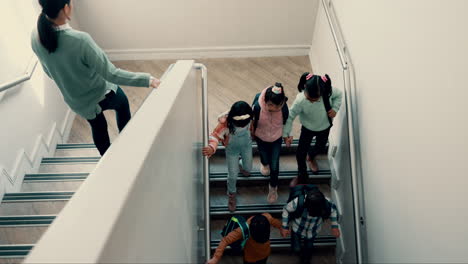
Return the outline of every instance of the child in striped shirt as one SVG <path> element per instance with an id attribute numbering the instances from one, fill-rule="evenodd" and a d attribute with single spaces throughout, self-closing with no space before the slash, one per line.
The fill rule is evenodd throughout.
<path id="1" fill-rule="evenodd" d="M 301 197 L 296 197 L 284 206 L 282 216 L 282 227 L 285 229 L 289 229 L 289 225 L 291 225 L 291 246 L 294 253 L 299 256 L 302 264 L 310 263 L 313 247 L 314 240 L 319 232 L 324 221 L 330 219 L 332 235 L 337 238 L 340 236 L 340 232 L 338 228 L 337 218 L 338 214 L 335 204 L 326 198 L 318 189 L 314 189 L 307 192 L 304 198 L 302 213 L 296 210 L 301 210 L 298 206 L 299 201 L 297 200 Z M 304 246 L 301 248 L 301 240 L 304 239 Z M 293 215 L 298 217 L 294 219 Z"/>
<path id="2" fill-rule="evenodd" d="M 226 162 L 228 169 L 227 189 L 228 199 L 228 209 L 233 213 L 236 209 L 236 195 L 237 191 L 236 184 L 239 171 L 245 176 L 249 176 L 252 168 L 252 138 L 250 129 L 250 125 L 253 113 L 250 105 L 243 101 L 238 101 L 232 105 L 230 111 L 221 115 L 218 119 L 218 124 L 210 136 L 208 146 L 205 146 L 202 150 L 203 155 L 210 157 L 215 153 L 220 141 L 225 147 Z M 241 156 L 241 162 L 239 159 Z"/>

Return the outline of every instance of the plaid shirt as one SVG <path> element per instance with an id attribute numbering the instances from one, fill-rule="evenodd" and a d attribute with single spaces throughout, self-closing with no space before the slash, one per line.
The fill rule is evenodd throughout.
<path id="1" fill-rule="evenodd" d="M 307 209 L 304 208 L 302 216 L 294 219 L 291 219 L 292 231 L 296 233 L 301 235 L 301 237 L 309 238 L 315 238 L 320 230 L 323 223 L 322 217 L 315 217 L 309 216 Z M 295 198 L 284 206 L 282 216 L 282 227 L 288 230 L 289 224 L 289 214 L 295 211 L 297 207 L 298 199 L 299 198 Z M 330 219 L 332 224 L 331 228 L 338 228 L 337 218 L 338 214 L 338 211 L 335 204 L 328 199 L 327 200 L 331 206 L 331 212 Z"/>

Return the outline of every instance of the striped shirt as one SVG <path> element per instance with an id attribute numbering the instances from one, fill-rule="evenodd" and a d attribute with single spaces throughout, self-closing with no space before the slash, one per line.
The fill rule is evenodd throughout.
<path id="1" fill-rule="evenodd" d="M 307 209 L 304 208 L 303 212 L 301 217 L 291 219 L 291 224 L 293 232 L 301 235 L 301 237 L 310 239 L 311 238 L 315 238 L 320 230 L 323 223 L 322 217 L 317 217 L 309 216 Z M 289 214 L 296 210 L 298 201 L 298 197 L 297 197 L 285 205 L 283 209 L 282 218 L 282 227 L 288 230 L 289 224 Z M 338 228 L 337 217 L 338 219 L 338 211 L 335 204 L 328 199 L 327 200 L 331 206 L 331 212 L 330 219 L 332 224 L 330 228 Z"/>

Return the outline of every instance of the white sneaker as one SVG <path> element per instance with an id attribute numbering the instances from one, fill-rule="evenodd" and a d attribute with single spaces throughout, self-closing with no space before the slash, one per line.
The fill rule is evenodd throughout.
<path id="1" fill-rule="evenodd" d="M 277 187 L 272 187 L 270 184 L 269 186 L 269 192 L 267 198 L 268 202 L 271 204 L 276 202 L 278 198 Z"/>
<path id="2" fill-rule="evenodd" d="M 270 169 L 269 165 L 264 166 L 262 163 L 261 166 L 260 171 L 263 176 L 269 176 L 270 174 Z"/>

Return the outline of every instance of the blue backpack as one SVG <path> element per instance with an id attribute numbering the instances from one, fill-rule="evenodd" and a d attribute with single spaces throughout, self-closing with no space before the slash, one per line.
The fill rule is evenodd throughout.
<path id="1" fill-rule="evenodd" d="M 230 244 L 231 249 L 232 249 L 237 252 L 241 252 L 250 236 L 249 229 L 249 227 L 246 220 L 243 216 L 237 215 L 236 216 L 232 216 L 227 222 L 220 234 L 224 237 L 228 235 L 231 232 L 238 228 L 240 228 L 242 232 L 243 238 L 240 240 L 233 242 L 235 243 Z"/>

